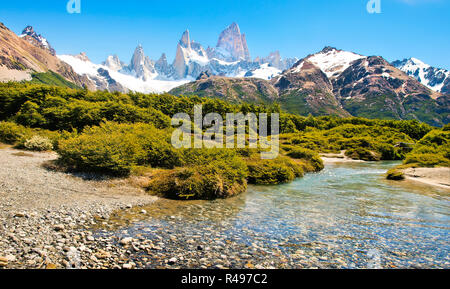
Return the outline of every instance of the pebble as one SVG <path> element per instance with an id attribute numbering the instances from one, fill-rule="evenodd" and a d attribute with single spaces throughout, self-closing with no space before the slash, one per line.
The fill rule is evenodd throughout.
<path id="1" fill-rule="evenodd" d="M 54 230 L 58 232 L 59 231 L 63 231 L 65 229 L 64 225 L 60 224 L 54 226 Z"/>
<path id="2" fill-rule="evenodd" d="M 133 243 L 133 238 L 129 237 L 125 238 L 124 237 L 121 241 L 120 239 L 120 244 L 126 246 L 124 245 L 129 245 L 132 241 Z"/>

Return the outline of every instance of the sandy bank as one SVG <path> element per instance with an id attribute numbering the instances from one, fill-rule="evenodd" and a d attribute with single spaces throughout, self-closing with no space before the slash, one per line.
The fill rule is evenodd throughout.
<path id="1" fill-rule="evenodd" d="M 410 168 L 403 170 L 406 179 L 420 182 L 426 184 L 435 186 L 443 188 L 450 190 L 450 168 L 444 167 L 439 168 Z"/>

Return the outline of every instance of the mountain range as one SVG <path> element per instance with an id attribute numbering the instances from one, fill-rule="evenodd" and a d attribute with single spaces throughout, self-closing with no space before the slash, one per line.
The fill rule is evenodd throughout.
<path id="1" fill-rule="evenodd" d="M 216 46 L 204 48 L 201 44 L 192 40 L 189 30 L 184 31 L 176 46 L 176 55 L 173 62 L 169 63 L 164 52 L 156 62 L 145 55 L 144 49 L 140 44 L 135 50 L 129 63 L 123 61 L 116 55 L 112 55 L 99 65 L 93 63 L 79 55 L 57 55 L 58 58 L 71 65 L 77 73 L 84 75 L 100 84 L 98 89 L 118 90 L 117 86 L 110 87 L 103 85 L 108 81 L 100 81 L 105 78 L 99 72 L 99 68 L 103 73 L 107 71 L 110 77 L 120 83 L 123 87 L 122 91 L 130 90 L 144 92 L 163 92 L 180 85 L 194 80 L 203 72 L 207 71 L 211 74 L 230 77 L 258 77 L 269 79 L 289 68 L 298 60 L 293 58 L 283 59 L 278 51 L 273 52 L 267 57 L 251 59 L 245 35 L 241 33 L 239 26 L 234 22 L 220 34 Z"/>
<path id="2" fill-rule="evenodd" d="M 449 122 L 450 103 L 449 99 L 450 73 L 446 70 L 432 67 L 414 58 L 407 59 L 390 63 L 380 56 L 366 56 L 329 47 L 301 59 L 293 58 L 283 59 L 277 50 L 266 57 L 251 58 L 245 34 L 241 33 L 239 26 L 234 22 L 220 34 L 216 46 L 206 48 L 191 39 L 190 31 L 186 30 L 177 44 L 175 59 L 169 64 L 165 52 L 155 61 L 146 56 L 142 46 L 138 45 L 128 63 L 113 54 L 100 64 L 93 64 L 85 53 L 74 55 L 58 55 L 45 37 L 36 33 L 31 26 L 26 27 L 19 37 L 0 23 L 0 81 L 28 81 L 35 78 L 36 73 L 53 73 L 64 80 L 91 90 L 154 92 L 169 92 L 178 95 L 196 94 L 200 96 L 221 98 L 236 102 L 270 103 L 276 101 L 287 111 L 300 114 L 354 116 L 374 118 L 417 119 L 435 125 L 441 125 Z"/>

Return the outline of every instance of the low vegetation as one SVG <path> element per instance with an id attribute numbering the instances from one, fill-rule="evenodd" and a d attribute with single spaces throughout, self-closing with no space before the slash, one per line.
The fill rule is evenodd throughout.
<path id="1" fill-rule="evenodd" d="M 0 142 L 28 150 L 55 150 L 61 155 L 57 165 L 73 170 L 91 171 L 122 177 L 138 173 L 148 179 L 144 187 L 151 193 L 174 199 L 210 199 L 230 197 L 245 191 L 248 184 L 270 185 L 290 182 L 306 173 L 320 171 L 325 167 L 318 153 L 339 153 L 344 150 L 350 158 L 370 161 L 385 160 L 404 160 L 404 166 L 449 166 L 449 127 L 438 129 L 417 121 L 371 120 L 362 118 L 316 117 L 283 113 L 278 105 L 234 104 L 216 99 L 158 94 L 91 92 L 85 90 L 33 84 L 0 83 Z M 192 116 L 195 104 L 203 105 L 203 115 L 213 112 L 219 113 L 225 119 L 227 113 L 280 113 L 280 156 L 273 160 L 262 160 L 258 149 L 174 149 L 169 140 L 173 130 L 170 122 L 173 115 L 183 112 Z M 403 177 L 397 171 L 393 171 L 390 178 L 397 179 Z"/>

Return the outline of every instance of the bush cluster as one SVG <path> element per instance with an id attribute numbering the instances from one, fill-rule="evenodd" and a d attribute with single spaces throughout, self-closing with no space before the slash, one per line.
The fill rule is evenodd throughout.
<path id="1" fill-rule="evenodd" d="M 242 159 L 234 151 L 228 150 L 221 150 L 193 149 L 185 151 L 184 158 L 185 167 L 179 168 L 172 170 L 162 170 L 157 172 L 151 179 L 148 190 L 166 198 L 179 199 L 206 199 L 227 198 L 241 193 L 245 191 L 247 187 L 247 168 Z"/>
<path id="2" fill-rule="evenodd" d="M 304 172 L 302 164 L 286 157 L 280 156 L 278 158 L 269 160 L 259 159 L 255 158 L 247 161 L 248 171 L 249 172 L 248 181 L 251 184 L 270 185 L 286 183 L 293 181 L 295 178 L 303 176 Z"/>
<path id="3" fill-rule="evenodd" d="M 173 148 L 169 142 L 169 136 L 167 132 L 156 128 L 152 125 L 139 123 L 135 124 L 122 124 L 111 122 L 107 122 L 95 127 L 87 128 L 83 133 L 78 136 L 61 141 L 58 151 L 61 162 L 68 165 L 78 170 L 86 170 L 104 172 L 120 175 L 128 175 L 134 166 L 147 166 L 168 168 L 172 168 L 181 164 L 181 154 Z"/>

